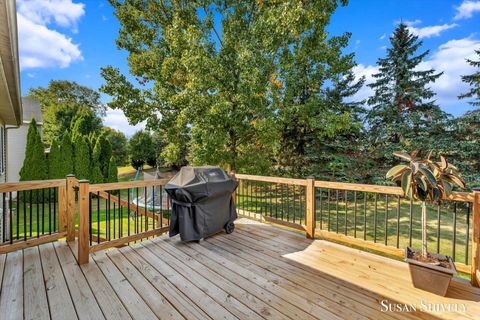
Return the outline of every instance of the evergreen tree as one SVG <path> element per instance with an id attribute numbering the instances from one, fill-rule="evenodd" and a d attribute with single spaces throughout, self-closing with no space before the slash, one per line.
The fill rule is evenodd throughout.
<path id="1" fill-rule="evenodd" d="M 74 156 L 75 174 L 78 179 L 90 179 L 91 169 L 91 157 L 87 139 L 86 137 L 77 137 L 74 143 Z"/>
<path id="2" fill-rule="evenodd" d="M 419 54 L 415 54 L 422 44 L 416 35 L 412 35 L 405 24 L 400 23 L 390 39 L 391 47 L 387 49 L 387 56 L 378 60 L 379 72 L 373 75 L 375 82 L 369 85 L 374 91 L 374 95 L 368 100 L 368 104 L 372 107 L 367 116 L 369 131 L 368 135 L 370 147 L 369 153 L 374 157 L 374 161 L 383 166 L 389 167 L 394 163 L 392 152 L 410 150 L 419 147 L 431 148 L 432 142 L 435 138 L 436 133 L 440 132 L 448 117 L 436 104 L 433 98 L 435 93 L 427 86 L 441 77 L 442 73 L 436 73 L 433 69 L 427 70 L 419 70 L 418 66 L 429 52 L 428 50 Z"/>
<path id="3" fill-rule="evenodd" d="M 118 182 L 118 175 L 117 164 L 115 159 L 116 158 L 112 156 L 110 159 L 109 163 L 108 172 L 108 182 Z"/>
<path id="4" fill-rule="evenodd" d="M 29 127 L 27 135 L 27 141 L 25 153 L 25 158 L 22 167 L 20 171 L 20 181 L 39 180 L 44 180 L 48 178 L 48 166 L 45 154 L 44 146 L 42 142 L 40 134 L 38 130 L 36 122 L 34 118 L 32 118 Z"/>
<path id="5" fill-rule="evenodd" d="M 473 99 L 469 103 L 473 106 L 480 106 L 480 59 L 475 61 L 473 60 L 467 59 L 467 62 L 472 66 L 477 69 L 473 74 L 469 75 L 462 76 L 462 81 L 467 83 L 472 87 L 468 92 L 463 94 L 459 96 L 460 99 L 469 98 Z M 479 58 L 480 58 L 480 49 L 475 51 Z"/>
<path id="6" fill-rule="evenodd" d="M 108 182 L 108 167 L 110 159 L 112 156 L 112 148 L 109 142 L 103 133 L 97 140 L 93 149 L 92 158 L 95 164 L 98 164 L 102 173 L 104 180 Z"/>
<path id="7" fill-rule="evenodd" d="M 65 178 L 69 174 L 74 174 L 74 162 L 73 147 L 72 143 L 71 138 L 68 132 L 63 135 L 60 146 L 59 161 L 59 178 Z"/>
<path id="8" fill-rule="evenodd" d="M 60 147 L 56 139 L 54 139 L 50 147 L 50 152 L 48 156 L 48 175 L 49 179 L 54 179 L 65 178 L 64 174 L 62 177 L 62 168 L 63 164 L 61 162 L 61 154 Z"/>
<path id="9" fill-rule="evenodd" d="M 90 180 L 90 183 L 95 184 L 104 182 L 104 179 L 100 168 L 98 164 L 95 164 L 93 168 Z"/>

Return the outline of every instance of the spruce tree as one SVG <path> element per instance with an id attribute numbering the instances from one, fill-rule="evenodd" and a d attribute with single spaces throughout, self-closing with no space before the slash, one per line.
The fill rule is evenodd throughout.
<path id="1" fill-rule="evenodd" d="M 118 175 L 117 164 L 115 158 L 112 156 L 110 159 L 109 163 L 108 172 L 108 182 L 118 182 Z"/>
<path id="2" fill-rule="evenodd" d="M 469 91 L 459 96 L 460 99 L 471 98 L 469 102 L 472 106 L 480 106 L 480 49 L 475 51 L 479 58 L 477 61 L 473 60 L 467 59 L 467 62 L 472 66 L 477 69 L 473 74 L 469 75 L 462 76 L 462 81 L 468 83 L 471 87 Z"/>
<path id="3" fill-rule="evenodd" d="M 27 141 L 25 153 L 25 158 L 22 167 L 20 171 L 20 181 L 39 180 L 44 180 L 48 178 L 48 166 L 45 154 L 44 146 L 42 142 L 40 134 L 38 130 L 36 122 L 34 118 L 32 118 L 29 127 L 27 135 Z"/>
<path id="4" fill-rule="evenodd" d="M 59 178 L 64 178 L 69 174 L 74 174 L 74 162 L 73 147 L 70 134 L 68 132 L 63 135 L 60 146 L 59 163 L 60 163 L 59 174 Z"/>
<path id="5" fill-rule="evenodd" d="M 62 170 L 61 155 L 60 147 L 58 144 L 57 139 L 53 139 L 53 141 L 50 147 L 50 152 L 48 156 L 48 175 L 49 179 L 54 179 L 65 178 L 61 171 Z"/>
<path id="6" fill-rule="evenodd" d="M 74 143 L 74 154 L 75 174 L 78 179 L 90 179 L 91 169 L 91 157 L 88 144 L 86 137 L 77 137 Z"/>
<path id="7" fill-rule="evenodd" d="M 436 133 L 438 133 L 447 117 L 433 100 L 435 94 L 428 86 L 443 74 L 432 69 L 426 70 L 419 70 L 418 66 L 428 54 L 429 50 L 416 54 L 422 43 L 417 36 L 413 35 L 405 24 L 400 23 L 390 38 L 391 47 L 387 49 L 387 56 L 377 60 L 379 72 L 373 75 L 375 81 L 369 85 L 374 91 L 374 95 L 368 99 L 368 104 L 372 107 L 367 116 L 369 131 L 370 152 L 378 164 L 391 166 L 394 160 L 392 154 L 395 151 L 413 150 L 417 147 L 430 147 Z"/>

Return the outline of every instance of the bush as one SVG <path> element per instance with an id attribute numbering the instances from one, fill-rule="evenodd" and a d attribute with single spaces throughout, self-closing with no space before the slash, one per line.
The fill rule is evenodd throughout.
<path id="1" fill-rule="evenodd" d="M 109 163 L 108 176 L 108 182 L 118 182 L 118 173 L 116 161 L 114 157 L 112 156 L 110 159 Z"/>
<path id="2" fill-rule="evenodd" d="M 60 145 L 59 166 L 58 171 L 59 169 L 59 177 L 64 178 L 69 174 L 74 174 L 74 163 L 73 165 L 74 158 L 73 151 L 73 147 L 70 135 L 67 132 L 63 137 Z"/>
<path id="3" fill-rule="evenodd" d="M 75 174 L 78 179 L 90 179 L 91 171 L 91 158 L 89 146 L 86 137 L 77 137 L 74 144 L 74 156 Z"/>
<path id="4" fill-rule="evenodd" d="M 61 159 L 60 148 L 58 144 L 57 139 L 54 139 L 50 148 L 50 152 L 48 156 L 48 178 L 50 179 L 54 179 L 65 178 L 65 176 L 62 176 L 60 170 L 61 172 L 61 165 L 62 167 Z"/>
<path id="5" fill-rule="evenodd" d="M 45 154 L 44 146 L 41 140 L 41 137 L 37 127 L 36 121 L 32 117 L 32 121 L 30 123 L 27 136 L 27 142 L 25 154 L 25 158 L 22 167 L 20 171 L 20 181 L 39 180 L 44 180 L 48 178 L 48 166 Z"/>

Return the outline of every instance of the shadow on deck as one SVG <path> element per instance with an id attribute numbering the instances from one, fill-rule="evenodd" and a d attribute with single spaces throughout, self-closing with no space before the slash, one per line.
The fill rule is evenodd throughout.
<path id="1" fill-rule="evenodd" d="M 447 297 L 441 297 L 413 288 L 406 264 L 322 240 L 307 240 L 303 236 L 270 225 L 245 223 L 238 221 L 236 231 L 230 235 L 221 233 L 199 243 L 181 243 L 177 237 L 170 239 L 161 237 L 124 247 L 94 253 L 90 263 L 79 267 L 73 254 L 74 248 L 61 241 L 30 248 L 0 256 L 0 274 L 2 278 L 0 297 L 0 319 L 9 319 L 188 319 L 399 319 L 477 319 L 480 312 L 480 289 L 471 287 L 467 281 L 458 280 L 452 281 Z M 382 312 L 389 305 L 395 310 Z"/>

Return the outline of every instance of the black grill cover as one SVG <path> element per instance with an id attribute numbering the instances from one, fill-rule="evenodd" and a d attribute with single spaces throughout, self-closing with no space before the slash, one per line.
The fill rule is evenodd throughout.
<path id="1" fill-rule="evenodd" d="M 238 187 L 238 182 L 228 175 L 220 167 L 207 166 L 203 167 L 182 167 L 180 171 L 164 186 L 172 201 L 172 213 L 170 223 L 169 237 L 171 237 L 180 233 L 181 241 L 188 241 L 199 240 L 222 230 L 228 222 L 233 222 L 237 217 L 234 203 L 232 197 L 232 192 Z"/>

